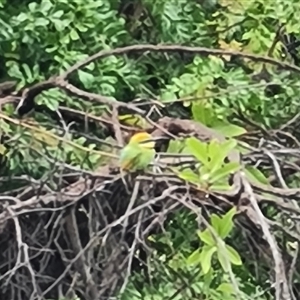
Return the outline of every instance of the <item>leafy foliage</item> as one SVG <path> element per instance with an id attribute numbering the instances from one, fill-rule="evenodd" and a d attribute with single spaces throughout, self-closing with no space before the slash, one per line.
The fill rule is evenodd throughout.
<path id="1" fill-rule="evenodd" d="M 216 141 L 217 140 L 213 140 L 208 144 L 202 142 L 194 138 L 191 138 L 186 141 L 187 147 L 184 151 L 189 152 L 196 157 L 199 162 L 200 166 L 194 171 L 190 169 L 186 169 L 180 172 L 179 175 L 182 179 L 195 184 L 199 184 L 203 187 L 209 187 L 210 190 L 222 190 L 230 188 L 228 184 L 228 176 L 232 174 L 240 169 L 240 165 L 235 162 L 224 163 L 224 159 L 228 156 L 229 152 L 236 146 L 236 142 L 233 140 L 229 140 L 221 144 Z"/>

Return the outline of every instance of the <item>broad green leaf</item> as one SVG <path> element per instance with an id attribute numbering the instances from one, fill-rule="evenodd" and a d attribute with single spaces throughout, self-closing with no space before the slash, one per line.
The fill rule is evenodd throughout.
<path id="1" fill-rule="evenodd" d="M 63 10 L 59 10 L 55 12 L 51 15 L 52 18 L 56 18 L 59 19 L 63 16 L 64 12 Z"/>
<path id="2" fill-rule="evenodd" d="M 169 91 L 165 91 L 160 97 L 160 101 L 164 103 L 165 102 L 171 102 L 177 99 L 176 95 L 175 94 L 175 93 Z"/>
<path id="3" fill-rule="evenodd" d="M 260 184 L 269 185 L 269 181 L 268 180 L 262 172 L 256 168 L 251 166 L 246 166 L 244 172 L 245 170 L 246 177 L 252 181 Z"/>
<path id="4" fill-rule="evenodd" d="M 239 253 L 233 248 L 229 245 L 227 245 L 225 246 L 227 251 L 230 262 L 235 265 L 242 265 L 242 263 Z"/>
<path id="5" fill-rule="evenodd" d="M 212 183 L 217 182 L 222 179 L 225 178 L 226 178 L 231 174 L 232 174 L 240 169 L 240 164 L 235 162 L 231 162 L 226 164 L 225 165 L 211 174 L 210 178 L 210 182 Z"/>
<path id="6" fill-rule="evenodd" d="M 20 72 L 20 67 L 13 61 L 7 61 L 6 64 L 7 67 L 9 67 L 9 71 L 8 71 L 10 76 L 15 77 L 21 79 L 23 79 L 23 75 L 21 71 Z"/>
<path id="7" fill-rule="evenodd" d="M 55 101 L 47 101 L 46 104 L 48 109 L 52 110 L 53 111 L 57 111 L 57 110 L 59 106 L 59 102 Z"/>
<path id="8" fill-rule="evenodd" d="M 228 264 L 230 264 L 229 258 L 226 257 L 225 255 L 226 255 L 223 250 L 219 247 L 218 246 L 217 253 L 218 260 L 221 266 L 225 272 L 228 272 L 229 271 L 229 267 Z"/>
<path id="9" fill-rule="evenodd" d="M 202 242 L 203 242 L 208 245 L 213 246 L 216 244 L 216 243 L 213 237 L 208 229 L 203 230 L 205 231 L 198 231 L 197 233 Z"/>
<path id="10" fill-rule="evenodd" d="M 237 211 L 235 206 L 234 206 L 223 216 L 220 222 L 220 229 L 219 234 L 222 239 L 226 238 L 228 236 L 232 229 L 234 225 L 233 218 Z"/>
<path id="11" fill-rule="evenodd" d="M 222 283 L 218 286 L 217 291 L 220 291 L 225 294 L 230 295 L 235 293 L 233 286 L 231 283 Z"/>
<path id="12" fill-rule="evenodd" d="M 190 182 L 196 184 L 200 183 L 199 175 L 198 175 L 195 173 L 190 169 L 186 169 L 184 170 L 179 172 L 178 175 L 180 178 L 188 182 Z"/>
<path id="13" fill-rule="evenodd" d="M 80 39 L 80 38 L 76 30 L 75 29 L 71 29 L 70 34 L 71 39 L 74 41 L 76 41 Z"/>
<path id="14" fill-rule="evenodd" d="M 208 56 L 210 60 L 209 61 L 209 65 L 212 69 L 212 70 L 216 72 L 217 74 L 221 72 L 224 67 L 224 63 L 225 64 L 221 57 L 219 57 L 212 55 L 210 55 Z"/>
<path id="15" fill-rule="evenodd" d="M 199 101 L 201 102 L 193 102 L 192 105 L 192 112 L 193 118 L 194 120 L 203 124 L 207 126 L 209 126 L 212 124 L 214 115 L 213 109 L 211 107 L 207 107 L 203 101 Z"/>
<path id="16" fill-rule="evenodd" d="M 210 170 L 207 165 L 203 165 L 199 164 L 200 165 L 199 168 L 199 172 L 201 180 L 206 181 L 208 181 L 210 177 Z"/>
<path id="17" fill-rule="evenodd" d="M 208 146 L 208 151 L 209 157 L 213 159 L 213 158 L 217 157 L 220 153 L 221 149 L 220 142 L 215 139 L 211 140 L 211 141 Z"/>
<path id="18" fill-rule="evenodd" d="M 15 21 L 16 20 L 20 22 L 23 22 L 28 19 L 28 18 L 27 14 L 26 14 L 22 12 L 20 14 L 15 17 Z"/>
<path id="19" fill-rule="evenodd" d="M 199 264 L 201 261 L 201 254 L 200 249 L 198 249 L 194 251 L 187 259 L 187 263 L 188 265 L 192 265 Z"/>
<path id="20" fill-rule="evenodd" d="M 222 153 L 224 150 L 224 152 L 223 156 L 227 151 L 227 154 L 237 146 L 237 141 L 234 139 L 228 139 L 228 140 L 222 143 L 221 145 Z M 226 148 L 226 151 L 225 150 Z"/>
<path id="21" fill-rule="evenodd" d="M 218 215 L 214 214 L 212 214 L 210 218 L 210 219 L 212 226 L 214 229 L 218 234 L 219 236 L 220 234 L 221 227 L 222 223 L 221 225 L 222 220 L 221 219 Z"/>
<path id="22" fill-rule="evenodd" d="M 37 3 L 33 2 L 32 2 L 28 4 L 28 7 L 31 12 L 34 12 L 35 11 L 37 7 Z"/>
<path id="23" fill-rule="evenodd" d="M 43 14 L 44 12 L 44 15 L 48 15 L 47 14 L 52 7 L 53 7 L 53 4 L 50 2 L 52 1 L 44 0 L 40 3 L 40 9 Z"/>
<path id="24" fill-rule="evenodd" d="M 220 124 L 213 126 L 213 128 L 224 135 L 224 136 L 229 137 L 234 137 L 247 133 L 247 131 L 243 128 L 233 124 L 225 123 L 224 124 Z"/>
<path id="25" fill-rule="evenodd" d="M 197 139 L 193 137 L 186 139 L 186 143 L 192 155 L 194 155 L 198 160 L 204 164 L 207 164 L 208 160 L 208 154 L 207 143 L 204 143 Z"/>
<path id="26" fill-rule="evenodd" d="M 76 142 L 82 145 L 84 145 L 85 142 L 86 144 L 87 139 L 84 137 L 78 137 L 80 138 L 76 139 Z"/>
<path id="27" fill-rule="evenodd" d="M 82 24 L 78 23 L 79 24 L 74 24 L 75 27 L 81 32 L 87 32 L 88 30 L 89 29 Z"/>
<path id="28" fill-rule="evenodd" d="M 185 141 L 182 145 L 182 148 L 181 153 L 184 154 L 192 155 L 192 154 L 189 147 L 185 144 L 187 143 Z"/>
<path id="29" fill-rule="evenodd" d="M 89 88 L 92 84 L 94 81 L 95 80 L 93 75 L 87 72 L 80 70 L 78 70 L 78 75 L 81 82 L 82 82 L 85 87 L 85 88 Z"/>
<path id="30" fill-rule="evenodd" d="M 206 286 L 210 286 L 213 281 L 215 277 L 215 271 L 214 273 L 213 268 L 209 268 L 211 269 L 205 274 L 203 274 L 203 282 Z"/>
<path id="31" fill-rule="evenodd" d="M 184 146 L 182 141 L 180 140 L 170 140 L 167 151 L 167 153 L 179 153 L 183 150 Z"/>
<path id="32" fill-rule="evenodd" d="M 39 18 L 35 19 L 34 25 L 37 27 L 39 26 L 42 27 L 46 27 L 50 22 L 47 18 L 46 20 L 43 16 L 43 18 Z"/>
<path id="33" fill-rule="evenodd" d="M 211 156 L 211 160 L 209 164 L 210 168 L 212 173 L 216 171 L 221 166 L 224 161 L 224 160 L 232 150 L 236 147 L 237 143 L 237 141 L 233 139 L 229 139 L 231 140 L 226 141 L 220 145 L 220 150 L 219 152 L 214 154 L 214 156 Z"/>
<path id="34" fill-rule="evenodd" d="M 33 81 L 33 76 L 31 71 L 28 65 L 26 64 L 22 64 L 22 66 L 26 76 L 27 82 L 32 83 Z"/>
<path id="35" fill-rule="evenodd" d="M 211 268 L 211 263 L 212 255 L 216 252 L 217 248 L 216 246 L 204 246 L 201 252 L 201 259 L 200 261 L 203 274 L 207 274 Z"/>
<path id="36" fill-rule="evenodd" d="M 98 154 L 89 154 L 88 159 L 92 165 L 92 167 L 93 169 L 97 167 L 97 164 L 101 158 L 102 157 Z"/>
<path id="37" fill-rule="evenodd" d="M 217 192 L 228 191 L 232 190 L 232 186 L 231 186 L 228 184 L 214 184 L 210 186 L 209 189 L 211 191 Z"/>

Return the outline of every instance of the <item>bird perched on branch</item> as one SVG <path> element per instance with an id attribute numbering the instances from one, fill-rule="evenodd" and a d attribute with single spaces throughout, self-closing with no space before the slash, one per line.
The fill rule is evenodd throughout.
<path id="1" fill-rule="evenodd" d="M 151 135 L 146 132 L 140 132 L 133 135 L 130 140 L 128 144 L 121 150 L 120 157 L 120 165 L 122 170 L 143 170 L 154 160 L 156 152 L 154 148 L 155 146 L 155 142 Z"/>

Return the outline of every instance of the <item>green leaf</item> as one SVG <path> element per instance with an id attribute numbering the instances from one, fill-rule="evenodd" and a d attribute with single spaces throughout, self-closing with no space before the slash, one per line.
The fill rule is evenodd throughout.
<path id="1" fill-rule="evenodd" d="M 252 166 L 246 166 L 244 172 L 245 170 L 246 178 L 247 176 L 249 180 L 260 184 L 269 185 L 269 181 L 268 180 L 262 172 L 256 168 Z"/>
<path id="2" fill-rule="evenodd" d="M 22 12 L 17 16 L 16 17 L 16 21 L 17 19 L 20 23 L 23 22 L 28 19 L 28 18 L 27 14 L 26 14 Z"/>
<path id="3" fill-rule="evenodd" d="M 198 231 L 197 233 L 202 242 L 203 242 L 208 245 L 213 246 L 216 244 L 216 243 L 213 237 L 208 229 L 203 230 L 205 231 Z"/>
<path id="4" fill-rule="evenodd" d="M 78 23 L 79 24 L 74 24 L 74 25 L 78 31 L 83 32 L 87 32 L 88 30 L 89 29 L 82 24 Z"/>
<path id="5" fill-rule="evenodd" d="M 94 76 L 91 74 L 87 72 L 80 70 L 78 70 L 78 75 L 80 80 L 83 84 L 85 87 L 86 88 L 90 88 L 94 81 Z"/>
<path id="6" fill-rule="evenodd" d="M 223 156 L 227 151 L 227 154 L 237 146 L 237 141 L 234 139 L 228 139 L 228 140 L 221 144 L 222 153 L 224 153 Z"/>
<path id="7" fill-rule="evenodd" d="M 63 16 L 64 12 L 63 10 L 59 10 L 55 12 L 51 15 L 51 18 L 54 18 L 59 19 Z"/>
<path id="8" fill-rule="evenodd" d="M 208 150 L 209 156 L 212 160 L 213 159 L 219 156 L 221 149 L 220 142 L 215 139 L 211 140 L 211 141 L 208 146 Z"/>
<path id="9" fill-rule="evenodd" d="M 180 153 L 183 149 L 184 146 L 182 141 L 180 140 L 170 140 L 167 151 L 167 153 Z"/>
<path id="10" fill-rule="evenodd" d="M 187 265 L 192 265 L 199 264 L 201 261 L 201 254 L 200 249 L 198 249 L 194 251 L 187 259 Z"/>
<path id="11" fill-rule="evenodd" d="M 25 73 L 27 80 L 29 83 L 32 83 L 33 81 L 32 73 L 28 65 L 26 64 L 22 64 L 23 69 Z"/>
<path id="12" fill-rule="evenodd" d="M 70 34 L 71 39 L 74 41 L 76 41 L 80 39 L 80 38 L 76 30 L 75 29 L 71 29 Z"/>
<path id="13" fill-rule="evenodd" d="M 96 165 L 101 158 L 101 156 L 97 154 L 90 154 L 88 157 L 88 159 L 92 165 L 93 164 L 95 165 L 92 167 L 97 167 L 97 165 Z"/>
<path id="14" fill-rule="evenodd" d="M 214 184 L 210 186 L 209 189 L 211 191 L 217 192 L 228 191 L 232 190 L 232 186 L 231 186 L 228 184 Z"/>
<path id="15" fill-rule="evenodd" d="M 212 226 L 214 229 L 218 234 L 219 235 L 220 235 L 221 225 L 222 220 L 221 219 L 218 215 L 214 214 L 212 214 L 210 218 L 210 219 Z"/>
<path id="16" fill-rule="evenodd" d="M 237 141 L 233 139 L 229 139 L 231 140 L 226 141 L 220 145 L 218 153 L 217 151 L 215 151 L 211 150 L 213 155 L 210 155 L 211 159 L 209 166 L 212 173 L 219 169 L 220 167 L 224 162 L 224 160 L 232 150 L 236 147 L 237 143 Z"/>
<path id="17" fill-rule="evenodd" d="M 230 259 L 225 256 L 226 254 L 225 255 L 222 248 L 221 250 L 219 246 L 217 250 L 217 254 L 218 260 L 219 262 L 224 271 L 227 272 L 229 271 L 229 266 L 227 265 L 231 263 L 228 260 Z"/>
<path id="18" fill-rule="evenodd" d="M 182 179 L 188 182 L 195 183 L 193 184 L 198 184 L 200 182 L 199 175 L 198 175 L 195 173 L 190 169 L 186 169 L 184 170 L 179 172 L 178 176 Z"/>
<path id="19" fill-rule="evenodd" d="M 56 19 L 52 20 L 56 30 L 59 32 L 63 31 L 69 24 L 69 21 L 67 20 L 62 20 L 54 18 Z M 67 37 L 69 37 L 68 35 Z"/>
<path id="20" fill-rule="evenodd" d="M 216 290 L 221 292 L 227 295 L 231 295 L 235 293 L 235 291 L 232 284 L 230 283 L 221 283 Z"/>
<path id="21" fill-rule="evenodd" d="M 204 143 L 197 139 L 193 137 L 186 139 L 186 143 L 192 155 L 194 155 L 198 160 L 204 164 L 204 165 L 208 163 L 208 154 L 207 143 Z"/>
<path id="22" fill-rule="evenodd" d="M 45 14 L 49 12 L 49 10 L 53 7 L 53 3 L 52 5 L 51 1 L 47 0 L 43 0 L 40 4 L 40 9 L 42 13 L 46 13 Z"/>
<path id="23" fill-rule="evenodd" d="M 235 162 L 231 162 L 227 164 L 226 164 L 222 167 L 214 172 L 210 175 L 210 182 L 213 183 L 217 182 L 222 179 L 225 178 L 226 178 L 231 174 L 232 174 L 240 169 L 240 164 Z"/>
<path id="24" fill-rule="evenodd" d="M 57 111 L 57 110 L 59 106 L 59 102 L 57 101 L 52 101 L 54 100 L 50 101 L 50 100 L 45 103 L 49 109 L 53 111 Z"/>
<path id="25" fill-rule="evenodd" d="M 39 26 L 43 27 L 46 27 L 50 22 L 50 21 L 44 18 L 37 18 L 36 20 L 35 18 L 34 24 L 37 28 Z"/>
<path id="26" fill-rule="evenodd" d="M 7 61 L 6 64 L 7 67 L 9 67 L 9 71 L 8 72 L 11 77 L 15 77 L 21 79 L 25 78 L 24 77 L 21 71 L 20 72 L 19 64 L 18 66 L 15 62 L 11 61 Z"/>
<path id="27" fill-rule="evenodd" d="M 37 3 L 33 2 L 32 2 L 28 4 L 29 11 L 34 12 L 35 11 L 37 7 Z"/>
<path id="28" fill-rule="evenodd" d="M 201 252 L 201 259 L 200 261 L 203 274 L 207 274 L 211 268 L 211 264 L 212 256 L 217 250 L 217 247 L 215 246 L 204 246 Z"/>
<path id="29" fill-rule="evenodd" d="M 235 265 L 242 265 L 242 263 L 239 253 L 233 248 L 229 245 L 227 245 L 225 246 L 227 251 L 230 262 Z"/>
<path id="30" fill-rule="evenodd" d="M 233 124 L 227 123 L 220 124 L 213 126 L 213 128 L 224 135 L 224 136 L 229 137 L 234 137 L 239 136 L 243 134 L 247 133 L 246 129 L 243 128 Z"/>
<path id="31" fill-rule="evenodd" d="M 170 102 L 176 100 L 177 98 L 175 94 L 175 93 L 168 91 L 166 91 L 161 95 L 160 100 L 162 102 Z"/>
<path id="32" fill-rule="evenodd" d="M 208 188 L 209 185 L 210 175 L 209 171 L 207 167 L 202 165 L 202 166 L 200 165 L 198 171 L 200 175 L 200 182 L 205 186 L 203 187 Z M 196 164 L 195 166 L 197 166 Z"/>
<path id="33" fill-rule="evenodd" d="M 203 101 L 199 101 L 201 102 L 193 102 L 192 105 L 192 111 L 193 119 L 198 122 L 207 126 L 210 126 L 213 122 L 214 112 L 212 108 L 211 107 L 207 107 Z"/>
<path id="34" fill-rule="evenodd" d="M 234 225 L 233 218 L 235 216 L 236 212 L 237 211 L 235 206 L 234 206 L 223 216 L 220 222 L 220 229 L 219 234 L 222 239 L 226 238 L 229 234 L 231 231 Z"/>
<path id="35" fill-rule="evenodd" d="M 213 268 L 210 268 L 208 272 L 205 274 L 203 274 L 203 282 L 205 286 L 210 286 L 212 283 L 215 277 L 215 271 L 214 273 Z"/>

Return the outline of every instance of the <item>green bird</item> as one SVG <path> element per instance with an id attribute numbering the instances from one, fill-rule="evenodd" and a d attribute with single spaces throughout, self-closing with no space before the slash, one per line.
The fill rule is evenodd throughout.
<path id="1" fill-rule="evenodd" d="M 155 142 L 151 140 L 151 135 L 145 132 L 139 132 L 132 136 L 128 144 L 121 150 L 120 157 L 120 165 L 122 170 L 133 170 L 131 171 L 141 170 L 145 169 L 154 159 L 156 153 L 154 148 L 155 146 Z"/>

